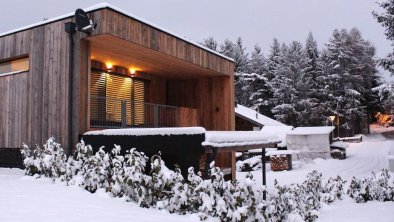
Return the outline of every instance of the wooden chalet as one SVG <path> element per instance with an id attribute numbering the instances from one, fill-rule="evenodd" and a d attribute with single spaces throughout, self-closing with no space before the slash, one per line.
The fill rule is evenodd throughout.
<path id="1" fill-rule="evenodd" d="M 65 147 L 71 143 L 73 148 L 81 135 L 88 131 L 100 129 L 144 127 L 144 128 L 201 126 L 208 130 L 231 131 L 235 129 L 234 96 L 234 61 L 228 58 L 108 4 L 100 4 L 84 10 L 93 21 L 97 23 L 97 27 L 90 35 L 78 31 L 72 36 L 73 42 L 72 79 L 68 74 L 70 70 L 70 43 L 65 28 L 66 23 L 75 22 L 74 13 L 58 17 L 0 34 L 0 158 L 3 166 L 13 164 L 23 142 L 31 146 L 43 143 L 52 136 Z M 234 152 L 218 155 L 218 165 L 229 165 L 234 158 Z M 69 105 L 70 82 L 72 87 L 72 106 Z M 72 126 L 69 123 L 69 107 L 72 107 L 71 120 Z M 67 134 L 71 126 L 72 136 Z"/>

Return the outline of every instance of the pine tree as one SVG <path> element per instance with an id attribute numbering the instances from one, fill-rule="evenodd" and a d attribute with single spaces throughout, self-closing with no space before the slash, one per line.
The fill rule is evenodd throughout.
<path id="1" fill-rule="evenodd" d="M 380 23 L 385 29 L 385 34 L 387 39 L 393 42 L 394 42 L 394 0 L 383 0 L 385 1 L 378 2 L 379 6 L 384 9 L 384 13 L 373 12 L 373 14 L 379 24 Z M 379 63 L 383 68 L 389 71 L 393 74 L 394 72 L 394 51 L 385 56 L 387 57 L 382 59 L 381 59 Z"/>
<path id="2" fill-rule="evenodd" d="M 314 39 L 312 33 L 309 33 L 305 46 L 304 51 L 304 55 L 306 60 L 306 64 L 302 78 L 300 84 L 300 104 L 301 110 L 299 110 L 299 126 L 318 126 L 324 124 L 325 119 L 324 114 L 326 110 L 321 104 L 324 100 L 323 95 L 322 74 L 323 76 L 322 64 L 317 46 L 317 43 Z"/>
<path id="3" fill-rule="evenodd" d="M 234 51 L 234 57 L 233 57 L 235 61 L 235 72 L 240 73 L 249 73 L 248 67 L 249 63 L 248 52 L 247 54 L 246 49 L 243 45 L 243 42 L 241 38 L 239 37 L 238 37 L 235 44 Z"/>
<path id="4" fill-rule="evenodd" d="M 250 91 L 246 81 L 248 81 L 244 79 L 249 77 L 246 75 L 249 73 L 249 69 L 248 71 L 249 66 L 249 62 L 248 53 L 246 53 L 246 49 L 243 45 L 242 39 L 239 37 L 233 45 L 233 49 L 234 49 L 232 58 L 234 59 L 235 63 L 234 70 L 235 68 L 235 95 L 238 103 L 248 106 L 249 104 Z"/>
<path id="5" fill-rule="evenodd" d="M 203 40 L 203 42 L 201 44 L 206 47 L 214 51 L 217 51 L 218 49 L 218 44 L 216 40 L 211 36 Z"/>
<path id="6" fill-rule="evenodd" d="M 375 85 L 377 79 L 375 65 L 373 57 L 374 51 L 370 43 L 362 39 L 360 32 L 353 28 L 349 33 L 347 30 L 334 30 L 332 37 L 327 45 L 326 62 L 328 74 L 327 79 L 327 87 L 331 96 L 329 97 L 331 110 L 339 115 L 342 120 L 341 127 L 350 135 L 354 135 L 355 132 L 360 130 L 360 123 L 362 119 L 366 119 L 367 109 L 367 99 L 371 98 L 373 92 L 371 87 Z"/>
<path id="7" fill-rule="evenodd" d="M 273 90 L 274 99 L 273 99 L 275 107 L 273 108 L 273 112 L 278 120 L 293 126 L 298 126 L 300 116 L 299 111 L 305 109 L 300 102 L 300 90 L 302 86 L 302 78 L 304 74 L 304 70 L 306 65 L 306 61 L 303 52 L 303 48 L 301 43 L 294 41 L 288 47 L 286 44 L 282 44 L 281 50 L 281 60 L 278 65 L 271 83 Z"/>
<path id="8" fill-rule="evenodd" d="M 267 62 L 263 54 L 260 46 L 256 44 L 253 49 L 249 63 L 249 65 L 248 69 L 250 73 L 260 74 L 264 74 L 266 71 Z"/>
<path id="9" fill-rule="evenodd" d="M 268 58 L 266 75 L 268 80 L 271 81 L 274 77 L 276 74 L 278 69 L 281 64 L 281 58 L 280 45 L 279 41 L 275 38 L 271 46 L 270 53 Z"/>
<path id="10" fill-rule="evenodd" d="M 219 45 L 219 52 L 224 55 L 230 58 L 235 58 L 235 44 L 231 41 L 229 39 L 225 39 L 223 43 Z"/>
<path id="11" fill-rule="evenodd" d="M 373 91 L 374 91 L 378 94 L 380 103 L 381 103 L 382 109 L 384 112 L 393 114 L 394 112 L 394 82 L 392 81 L 388 83 L 385 83 L 373 89 Z"/>

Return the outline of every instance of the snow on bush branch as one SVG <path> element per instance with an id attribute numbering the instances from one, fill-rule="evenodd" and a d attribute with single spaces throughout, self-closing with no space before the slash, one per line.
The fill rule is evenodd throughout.
<path id="1" fill-rule="evenodd" d="M 159 153 L 150 159 L 151 169 L 148 173 L 146 169 L 149 159 L 143 152 L 139 152 L 134 148 L 127 150 L 125 155 L 120 155 L 121 147 L 115 145 L 111 152 L 107 153 L 101 148 L 95 153 L 90 145 L 86 145 L 83 141 L 77 144 L 74 156 L 67 158 L 60 145 L 51 138 L 42 147 L 38 146 L 32 151 L 27 145 L 23 145 L 21 151 L 24 157 L 25 171 L 27 175 L 38 175 L 65 182 L 69 185 L 79 186 L 93 193 L 100 189 L 104 190 L 114 197 L 124 197 L 129 201 L 136 202 L 140 207 L 163 209 L 177 214 L 197 213 L 202 221 L 210 217 L 216 217 L 223 221 L 285 221 L 290 217 L 303 221 L 314 221 L 317 217 L 322 202 L 329 204 L 338 199 L 342 199 L 345 193 L 343 187 L 346 182 L 339 177 L 335 179 L 331 178 L 322 185 L 322 175 L 316 171 L 309 173 L 305 182 L 301 184 L 292 184 L 288 186 L 281 186 L 275 181 L 274 189 L 268 193 L 266 202 L 263 198 L 264 187 L 257 184 L 252 175 L 248 174 L 245 182 L 233 181 L 225 181 L 222 171 L 212 163 L 209 170 L 209 179 L 204 180 L 200 172 L 196 173 L 193 167 L 188 168 L 188 177 L 184 179 L 178 166 L 174 171 L 167 168 Z M 375 174 L 372 179 L 352 181 L 349 191 L 351 196 L 362 196 L 366 186 L 365 181 L 373 181 L 373 189 L 368 188 L 368 192 L 378 192 L 380 195 L 371 195 L 375 197 L 364 201 L 375 199 L 383 201 L 393 199 L 393 185 L 388 186 L 387 171 L 383 171 L 378 178 Z"/>

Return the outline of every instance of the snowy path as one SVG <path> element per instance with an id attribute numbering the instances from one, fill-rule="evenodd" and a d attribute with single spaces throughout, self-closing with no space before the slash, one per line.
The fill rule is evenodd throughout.
<path id="1" fill-rule="evenodd" d="M 394 202 L 378 202 L 376 201 L 364 203 L 355 203 L 353 199 L 347 197 L 341 201 L 337 201 L 333 204 L 324 206 L 320 211 L 318 220 L 315 222 L 331 222 L 335 221 L 358 222 L 394 222 Z"/>
<path id="2" fill-rule="evenodd" d="M 63 184 L 57 183 L 53 183 L 47 179 L 35 179 L 31 177 L 24 176 L 24 171 L 17 169 L 10 169 L 0 168 L 0 222 L 19 222 L 23 221 L 36 222 L 68 222 L 72 221 L 95 222 L 99 221 L 106 222 L 123 222 L 128 221 L 149 222 L 166 221 L 170 222 L 193 221 L 199 221 L 196 215 L 190 215 L 182 216 L 159 211 L 155 209 L 147 209 L 138 207 L 133 203 L 129 203 L 119 199 L 108 197 L 106 193 L 96 194 L 92 194 L 77 187 L 71 186 L 67 187 Z"/>
<path id="3" fill-rule="evenodd" d="M 329 160 L 317 159 L 309 163 L 305 163 L 300 166 L 295 166 L 293 170 L 289 171 L 276 172 L 270 171 L 270 167 L 267 163 L 267 182 L 268 188 L 272 187 L 275 179 L 281 184 L 299 183 L 305 180 L 307 173 L 313 170 L 317 170 L 323 174 L 323 178 L 335 177 L 338 175 L 349 181 L 353 176 L 360 177 L 364 177 L 371 174 L 372 171 L 379 171 L 384 168 L 388 168 L 388 160 L 387 162 L 388 151 L 390 147 L 394 147 L 394 140 L 388 140 L 380 134 L 376 134 L 365 139 L 365 141 L 361 143 L 352 143 L 347 150 L 347 159 L 343 160 L 327 159 Z M 252 172 L 256 181 L 262 181 L 261 171 Z M 237 179 L 242 180 L 244 179 L 247 173 L 237 172 Z"/>

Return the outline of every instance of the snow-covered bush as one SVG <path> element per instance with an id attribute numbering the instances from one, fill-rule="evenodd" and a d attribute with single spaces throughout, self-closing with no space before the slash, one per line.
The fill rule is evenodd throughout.
<path id="1" fill-rule="evenodd" d="M 23 158 L 24 158 L 23 162 L 25 169 L 25 174 L 28 175 L 32 176 L 32 175 L 41 173 L 41 165 L 36 155 L 37 152 L 41 152 L 41 148 L 38 146 L 33 152 L 26 144 L 22 144 L 21 153 Z"/>
<path id="2" fill-rule="evenodd" d="M 347 192 L 351 198 L 355 199 L 359 203 L 375 200 L 380 201 L 394 201 L 394 185 L 392 181 L 390 184 L 390 175 L 387 169 L 383 169 L 381 172 L 377 173 L 373 172 L 371 176 L 361 179 L 356 179 L 354 176 L 351 181 Z"/>
<path id="3" fill-rule="evenodd" d="M 329 178 L 329 179 L 323 187 L 323 191 L 322 200 L 324 202 L 327 204 L 329 204 L 339 199 L 340 200 L 342 200 L 344 195 L 345 195 L 344 189 L 344 185 L 346 182 L 339 176 L 336 177 L 338 178 Z"/>
<path id="4" fill-rule="evenodd" d="M 102 188 L 108 191 L 111 179 L 111 177 L 113 173 L 113 169 L 111 165 L 111 159 L 109 154 L 104 151 L 104 147 L 102 147 L 96 152 L 95 156 L 96 164 L 97 162 L 96 172 L 98 179 L 98 183 L 97 188 Z"/>
<path id="5" fill-rule="evenodd" d="M 278 184 L 277 180 L 274 180 L 274 189 L 270 192 L 269 192 L 266 212 L 268 220 L 271 221 L 275 222 L 280 221 L 285 221 L 287 217 L 288 211 L 287 213 L 288 206 L 285 199 L 286 187 L 282 187 Z"/>
<path id="6" fill-rule="evenodd" d="M 151 171 L 147 173 L 146 168 L 149 158 L 143 153 L 133 148 L 129 150 L 122 156 L 120 146 L 115 145 L 110 153 L 106 153 L 102 147 L 94 154 L 92 147 L 82 141 L 77 144 L 75 154 L 67 159 L 60 145 L 51 138 L 42 147 L 38 146 L 33 151 L 26 145 L 22 145 L 21 152 L 24 157 L 25 171 L 27 175 L 39 175 L 64 181 L 69 185 L 79 186 L 93 193 L 98 189 L 102 189 L 115 197 L 125 197 L 129 201 L 137 202 L 140 207 L 163 209 L 173 213 L 197 213 L 202 221 L 210 217 L 218 218 L 222 221 L 315 221 L 318 217 L 318 212 L 322 202 L 329 204 L 343 198 L 345 181 L 340 177 L 331 178 L 326 182 L 322 183 L 322 174 L 315 171 L 309 173 L 306 180 L 301 184 L 293 184 L 281 187 L 276 180 L 273 189 L 267 192 L 267 201 L 263 197 L 265 188 L 257 183 L 249 173 L 244 181 L 225 181 L 224 176 L 219 167 L 215 166 L 214 161 L 210 165 L 208 179 L 203 179 L 200 172 L 195 172 L 194 168 L 189 167 L 187 181 L 183 177 L 179 167 L 175 167 L 174 171 L 167 168 L 159 153 L 150 159 Z M 352 179 L 347 193 L 358 202 L 365 202 L 370 200 L 389 201 L 394 201 L 394 186 L 390 180 L 390 175 L 386 169 L 365 179 Z"/>
<path id="7" fill-rule="evenodd" d="M 288 219 L 289 214 L 291 214 L 293 219 L 297 216 L 294 215 L 300 215 L 296 218 L 301 218 L 305 221 L 313 221 L 317 219 L 318 215 L 318 210 L 321 208 L 320 201 L 322 194 L 322 189 L 321 182 L 322 184 L 321 174 L 316 171 L 313 171 L 307 175 L 307 180 L 300 184 L 291 184 L 287 186 L 280 186 L 276 180 L 274 182 L 274 189 L 269 192 L 267 203 L 267 208 L 266 213 L 269 221 L 284 221 Z"/>
<path id="8" fill-rule="evenodd" d="M 148 203 L 152 202 L 151 193 L 147 188 L 151 181 L 151 177 L 145 174 L 145 170 L 148 158 L 144 153 L 136 151 L 137 149 L 133 148 L 126 152 L 124 164 L 124 178 L 125 194 L 132 200 L 136 202 L 141 206 L 149 206 Z"/>
<path id="9" fill-rule="evenodd" d="M 122 148 L 118 145 L 114 145 L 114 147 L 111 152 L 110 159 L 111 174 L 108 181 L 109 185 L 107 189 L 107 191 L 111 192 L 114 196 L 121 197 L 123 196 L 125 192 L 124 183 L 125 174 L 124 169 L 124 156 L 120 154 Z"/>
<path id="10" fill-rule="evenodd" d="M 29 147 L 25 144 L 22 145 L 21 153 L 25 160 L 23 161 L 26 171 L 25 171 L 27 175 L 32 175 L 37 174 L 52 178 L 58 178 L 63 176 L 66 172 L 66 156 L 63 149 L 60 144 L 55 142 L 54 138 L 49 138 L 42 148 L 38 144 L 32 152 Z"/>
<path id="11" fill-rule="evenodd" d="M 67 174 L 68 172 L 67 178 L 71 179 L 67 182 L 71 185 L 76 185 L 82 187 L 91 192 L 95 192 L 99 188 L 98 186 L 100 178 L 97 172 L 98 166 L 98 162 L 96 158 L 90 145 L 85 145 L 83 140 L 77 144 L 76 148 L 75 159 L 70 158 L 67 162 Z"/>
<path id="12" fill-rule="evenodd" d="M 319 210 L 321 206 L 320 201 L 322 189 L 322 184 L 321 186 L 322 180 L 322 174 L 314 170 L 310 173 L 308 173 L 307 178 L 307 179 L 303 184 L 303 199 L 305 206 L 304 204 L 303 211 L 303 216 L 305 221 L 313 221 L 318 218 L 318 210 Z"/>

